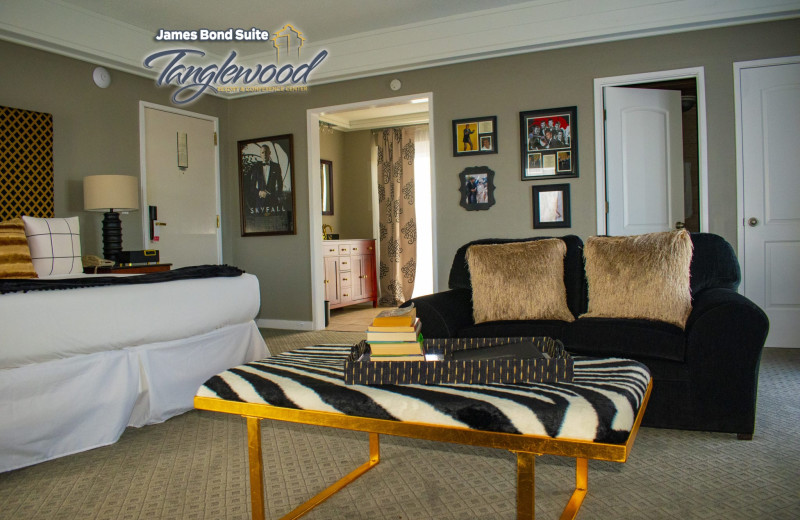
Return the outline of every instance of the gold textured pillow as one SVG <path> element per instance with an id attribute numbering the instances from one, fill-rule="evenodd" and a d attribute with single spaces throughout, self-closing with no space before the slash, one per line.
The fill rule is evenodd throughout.
<path id="1" fill-rule="evenodd" d="M 38 278 L 33 265 L 29 249 L 23 221 L 19 217 L 11 220 L 0 222 L 0 278 Z"/>
<path id="2" fill-rule="evenodd" d="M 580 317 L 635 318 L 668 322 L 683 328 L 691 311 L 690 266 L 692 255 L 692 244 L 688 231 L 682 231 L 654 233 L 636 236 L 590 237 L 587 241 L 584 252 L 589 301 L 588 312 Z"/>
<path id="3" fill-rule="evenodd" d="M 500 244 L 473 245 L 468 248 L 466 256 L 471 278 L 473 299 L 473 315 L 475 323 L 503 320 L 552 320 L 575 321 L 567 305 L 563 263 L 566 252 L 566 244 L 558 239 L 544 239 L 535 241 Z"/>

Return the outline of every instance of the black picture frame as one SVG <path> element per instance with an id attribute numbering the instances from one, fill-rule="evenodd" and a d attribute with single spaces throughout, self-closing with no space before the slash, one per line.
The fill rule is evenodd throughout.
<path id="1" fill-rule="evenodd" d="M 526 111 L 520 113 L 521 180 L 539 180 L 559 178 L 578 178 L 578 122 L 576 105 L 558 108 Z"/>
<path id="2" fill-rule="evenodd" d="M 478 210 L 488 210 L 495 202 L 494 194 L 495 186 L 493 181 L 495 172 L 485 166 L 480 166 L 476 167 L 468 167 L 459 174 L 460 180 L 460 205 L 469 211 Z"/>
<path id="3" fill-rule="evenodd" d="M 322 215 L 334 215 L 333 179 L 332 166 L 332 161 L 320 159 L 321 190 L 322 194 Z"/>
<path id="4" fill-rule="evenodd" d="M 453 143 L 453 156 L 457 157 L 462 156 L 466 156 L 492 154 L 498 153 L 497 130 L 497 116 L 485 116 L 483 117 L 478 117 L 454 120 L 452 121 Z"/>
<path id="5" fill-rule="evenodd" d="M 240 195 L 241 225 L 241 236 L 296 235 L 296 216 L 293 150 L 293 134 L 275 136 L 243 140 L 237 142 Z M 269 156 L 265 153 L 261 150 L 269 150 Z M 265 159 L 270 166 L 267 170 Z"/>
<path id="6" fill-rule="evenodd" d="M 570 184 L 565 184 L 537 185 L 532 186 L 533 214 L 533 228 L 537 229 L 560 228 L 571 228 L 570 195 Z"/>

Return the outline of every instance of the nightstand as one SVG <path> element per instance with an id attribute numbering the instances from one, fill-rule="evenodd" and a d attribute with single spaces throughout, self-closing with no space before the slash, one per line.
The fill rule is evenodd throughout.
<path id="1" fill-rule="evenodd" d="M 171 267 L 172 263 L 165 263 L 161 264 L 148 264 L 125 266 L 102 267 L 98 267 L 96 274 L 142 274 L 169 271 Z M 84 274 L 95 274 L 95 267 L 91 266 L 92 267 L 84 267 Z"/>

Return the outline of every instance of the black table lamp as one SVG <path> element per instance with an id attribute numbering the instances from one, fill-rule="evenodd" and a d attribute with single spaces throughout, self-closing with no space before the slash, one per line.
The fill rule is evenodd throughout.
<path id="1" fill-rule="evenodd" d="M 133 211 L 138 209 L 139 190 L 137 177 L 120 175 L 95 175 L 85 177 L 83 182 L 84 192 L 84 209 L 91 211 L 104 211 L 104 216 L 102 225 L 103 233 L 103 254 L 106 259 L 118 261 L 117 255 L 122 251 L 122 233 L 119 212 Z"/>

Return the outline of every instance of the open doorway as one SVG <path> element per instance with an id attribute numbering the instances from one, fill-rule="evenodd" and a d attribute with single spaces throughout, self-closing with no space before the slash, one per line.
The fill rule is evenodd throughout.
<path id="1" fill-rule="evenodd" d="M 690 231 L 704 231 L 708 230 L 705 103 L 704 72 L 701 68 L 695 68 L 595 79 L 595 106 L 597 205 L 597 234 L 630 234 L 642 229 L 649 231 L 684 227 Z M 636 116 L 651 109 L 636 97 L 636 91 L 662 92 L 675 100 L 677 114 L 664 114 L 665 119 L 677 119 L 680 134 L 675 143 L 666 147 L 681 147 L 680 152 L 664 159 L 663 180 L 659 175 L 658 168 L 648 168 L 648 156 L 629 157 L 631 146 L 624 143 L 625 135 L 616 135 L 614 126 L 622 119 L 629 133 L 640 139 L 649 132 L 638 132 L 626 126 L 636 121 Z M 633 174 L 627 170 L 638 161 L 653 179 L 629 178 Z M 633 201 L 647 211 L 642 222 L 633 222 L 635 212 L 625 205 L 626 201 Z M 620 95 L 624 97 L 626 92 L 631 93 L 631 101 L 616 101 Z M 653 209 L 661 203 L 663 216 Z M 657 126 L 662 123 L 655 115 L 652 120 Z M 651 115 L 661 110 L 653 107 Z M 665 201 L 655 200 L 662 196 Z"/>
<path id="2" fill-rule="evenodd" d="M 319 172 L 309 167 L 309 219 L 311 223 L 312 325 L 314 330 L 324 328 L 325 308 L 323 256 L 323 224 L 327 225 L 324 234 L 338 235 L 341 240 L 360 238 L 379 238 L 377 219 L 378 211 L 374 206 L 377 199 L 377 177 L 373 169 L 365 177 L 364 164 L 374 167 L 372 130 L 390 127 L 416 125 L 428 128 L 429 140 L 433 138 L 431 125 L 432 96 L 429 92 L 415 95 L 311 109 L 307 111 L 307 129 L 310 165 L 317 165 L 337 154 L 327 145 L 331 139 L 345 140 L 346 156 L 333 161 L 333 214 L 322 215 L 323 183 Z M 430 155 L 424 159 L 425 164 L 415 176 L 420 175 L 420 185 L 427 185 L 427 196 L 416 202 L 416 211 L 426 217 L 417 241 L 428 244 L 426 248 L 418 246 L 417 263 L 430 271 L 428 276 L 431 287 L 435 287 L 435 248 L 435 234 L 432 183 L 433 144 L 428 140 Z M 355 189 L 363 195 L 356 204 L 340 197 L 343 193 L 349 195 Z M 353 170 L 360 186 L 356 188 L 348 182 L 348 175 L 353 176 Z M 370 193 L 365 194 L 367 182 Z M 423 162 L 417 153 L 417 162 Z"/>

